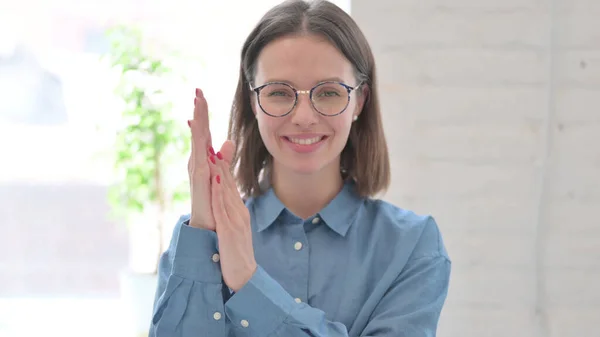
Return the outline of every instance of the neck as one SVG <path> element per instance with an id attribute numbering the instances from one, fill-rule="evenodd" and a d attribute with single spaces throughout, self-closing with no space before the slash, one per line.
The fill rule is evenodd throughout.
<path id="1" fill-rule="evenodd" d="M 339 167 L 339 165 L 331 165 L 319 171 L 312 174 L 301 174 L 282 167 L 276 163 L 273 163 L 273 170 L 271 178 L 271 183 L 275 193 L 288 210 L 301 218 L 305 219 L 315 214 L 325 207 L 339 192 L 343 186 L 343 182 Z"/>

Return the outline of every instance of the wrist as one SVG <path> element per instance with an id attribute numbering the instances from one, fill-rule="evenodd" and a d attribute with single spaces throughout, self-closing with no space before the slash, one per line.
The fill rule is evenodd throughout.
<path id="1" fill-rule="evenodd" d="M 208 230 L 213 231 L 215 231 L 215 225 L 211 226 L 208 222 L 200 220 L 194 219 L 195 218 L 190 218 L 187 222 L 186 224 L 191 227 Z"/>
<path id="2" fill-rule="evenodd" d="M 254 263 L 253 267 L 250 267 L 248 273 L 246 273 L 246 277 L 244 278 L 240 284 L 238 284 L 230 286 L 231 290 L 235 292 L 237 292 L 247 284 L 252 278 L 256 272 L 256 271 L 258 267 L 256 263 Z"/>

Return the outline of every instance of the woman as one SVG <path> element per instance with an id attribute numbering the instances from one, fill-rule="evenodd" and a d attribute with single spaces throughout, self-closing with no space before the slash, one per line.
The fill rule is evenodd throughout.
<path id="1" fill-rule="evenodd" d="M 229 127 L 229 139 L 215 155 L 208 127 L 207 104 L 200 89 L 196 91 L 194 119 L 189 121 L 193 145 L 189 166 L 192 201 L 191 216 L 182 217 L 175 228 L 171 245 L 161 258 L 159 281 L 151 329 L 151 337 L 292 336 L 405 336 L 416 337 L 435 336 L 438 319 L 447 294 L 450 270 L 450 262 L 433 217 L 418 215 L 371 197 L 387 188 L 390 174 L 389 162 L 379 109 L 373 56 L 363 35 L 348 14 L 329 2 L 288 1 L 271 9 L 251 33 L 243 46 L 239 80 Z M 237 185 L 246 199 L 241 200 Z M 237 168 L 233 176 L 229 167 Z"/>

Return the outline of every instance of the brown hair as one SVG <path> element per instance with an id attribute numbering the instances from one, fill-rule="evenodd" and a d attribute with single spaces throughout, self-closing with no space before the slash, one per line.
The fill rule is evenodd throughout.
<path id="1" fill-rule="evenodd" d="M 357 81 L 368 88 L 366 100 L 358 120 L 353 122 L 347 143 L 341 154 L 341 166 L 343 170 L 344 178 L 355 180 L 357 194 L 365 197 L 374 195 L 387 190 L 390 182 L 389 157 L 382 124 L 376 82 L 376 75 L 374 58 L 368 42 L 353 19 L 339 7 L 327 1 L 317 0 L 313 2 L 306 2 L 302 0 L 288 0 L 274 7 L 266 13 L 247 38 L 242 48 L 239 78 L 230 117 L 228 136 L 234 143 L 236 147 L 232 164 L 235 169 L 235 176 L 242 193 L 245 197 L 256 196 L 262 193 L 260 178 L 270 167 L 272 159 L 262 140 L 252 108 L 250 87 L 253 83 L 258 55 L 267 44 L 274 40 L 285 36 L 303 34 L 316 34 L 327 38 L 353 65 Z"/>

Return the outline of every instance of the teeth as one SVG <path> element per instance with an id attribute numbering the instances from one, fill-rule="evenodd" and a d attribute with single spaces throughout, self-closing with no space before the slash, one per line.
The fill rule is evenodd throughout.
<path id="1" fill-rule="evenodd" d="M 305 139 L 289 138 L 290 141 L 297 144 L 304 145 L 310 145 L 318 142 L 323 138 L 320 136 L 318 137 L 311 138 L 309 139 Z"/>

